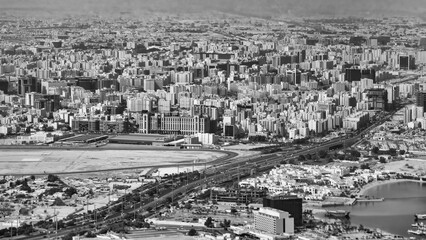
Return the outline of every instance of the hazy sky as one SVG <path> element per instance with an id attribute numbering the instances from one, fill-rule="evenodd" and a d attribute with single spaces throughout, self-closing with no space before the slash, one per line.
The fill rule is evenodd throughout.
<path id="1" fill-rule="evenodd" d="M 7 11 L 43 12 L 58 15 L 65 13 L 71 13 L 90 14 L 91 12 L 108 13 L 130 12 L 137 13 L 143 10 L 166 12 L 185 12 L 202 11 L 208 9 L 241 14 L 268 16 L 273 16 L 285 14 L 292 16 L 301 16 L 301 17 L 322 15 L 339 16 L 372 16 L 376 15 L 395 16 L 407 15 L 418 16 L 426 16 L 426 0 L 0 0 L 0 10 Z"/>

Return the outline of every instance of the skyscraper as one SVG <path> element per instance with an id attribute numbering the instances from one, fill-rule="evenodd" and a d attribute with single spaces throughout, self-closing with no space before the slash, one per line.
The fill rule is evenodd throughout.
<path id="1" fill-rule="evenodd" d="M 399 63 L 400 69 L 406 70 L 410 70 L 415 69 L 415 58 L 413 56 L 409 55 L 407 56 L 400 56 L 399 59 Z"/>
<path id="2" fill-rule="evenodd" d="M 302 199 L 294 195 L 282 195 L 278 196 L 269 196 L 263 199 L 263 207 L 268 207 L 284 211 L 290 213 L 293 218 L 294 218 L 294 222 L 295 226 L 302 226 L 303 224 L 302 213 Z"/>
<path id="3" fill-rule="evenodd" d="M 416 98 L 416 105 L 419 107 L 423 107 L 423 111 L 426 112 L 425 110 L 426 108 L 426 92 L 418 92 Z"/>

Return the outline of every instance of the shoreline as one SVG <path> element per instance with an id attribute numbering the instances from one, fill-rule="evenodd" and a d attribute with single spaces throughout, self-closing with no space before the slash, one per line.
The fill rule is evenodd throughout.
<path id="1" fill-rule="evenodd" d="M 367 184 L 362 187 L 358 192 L 358 195 L 364 195 L 365 193 L 366 192 L 372 188 L 383 185 L 391 183 L 404 182 L 414 182 L 421 183 L 426 181 L 415 180 L 411 179 L 391 179 L 389 180 L 379 181 L 375 181 Z"/>

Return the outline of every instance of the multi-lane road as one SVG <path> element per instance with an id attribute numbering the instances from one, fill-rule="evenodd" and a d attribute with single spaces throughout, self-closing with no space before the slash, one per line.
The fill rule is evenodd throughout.
<path id="1" fill-rule="evenodd" d="M 176 202 L 178 196 L 185 196 L 185 194 L 206 184 L 213 183 L 217 183 L 234 180 L 242 176 L 251 174 L 253 168 L 257 172 L 265 171 L 284 161 L 297 158 L 299 154 L 305 154 L 314 153 L 321 150 L 327 150 L 338 145 L 342 145 L 349 147 L 361 140 L 365 133 L 385 122 L 392 116 L 393 113 L 380 119 L 380 120 L 356 134 L 350 137 L 344 136 L 337 138 L 312 146 L 298 150 L 291 150 L 284 153 L 274 153 L 246 158 L 238 158 L 232 161 L 228 159 L 222 159 L 222 161 L 217 161 L 211 166 L 206 171 L 203 178 L 190 182 L 166 193 L 152 201 L 136 208 L 124 210 L 123 213 L 118 213 L 103 220 L 97 222 L 98 225 L 104 225 L 116 223 L 122 221 L 125 214 L 132 214 L 136 212 L 144 212 L 150 209 L 155 209 L 165 204 L 169 197 L 173 197 Z M 57 236 L 63 236 L 69 233 L 73 229 L 63 229 L 58 232 Z M 87 229 L 90 227 L 86 225 L 87 226 L 80 226 L 79 229 Z"/>

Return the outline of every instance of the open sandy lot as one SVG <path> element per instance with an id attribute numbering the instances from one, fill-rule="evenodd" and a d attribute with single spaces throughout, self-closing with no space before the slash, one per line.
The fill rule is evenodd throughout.
<path id="1" fill-rule="evenodd" d="M 425 175 L 426 173 L 426 160 L 424 159 L 419 158 L 415 159 L 408 159 L 399 161 L 395 161 L 384 164 L 380 164 L 376 167 L 380 170 L 387 170 L 393 172 L 403 172 L 421 175 Z"/>
<path id="2" fill-rule="evenodd" d="M 35 174 L 44 172 L 49 173 L 97 170 L 118 168 L 152 166 L 159 166 L 169 164 L 193 163 L 195 161 L 199 163 L 208 162 L 226 155 L 218 152 L 186 151 L 172 151 L 150 150 L 105 150 L 101 151 L 87 150 L 53 150 L 48 149 L 38 150 L 1 150 L 0 157 L 0 175 L 15 174 Z"/>

